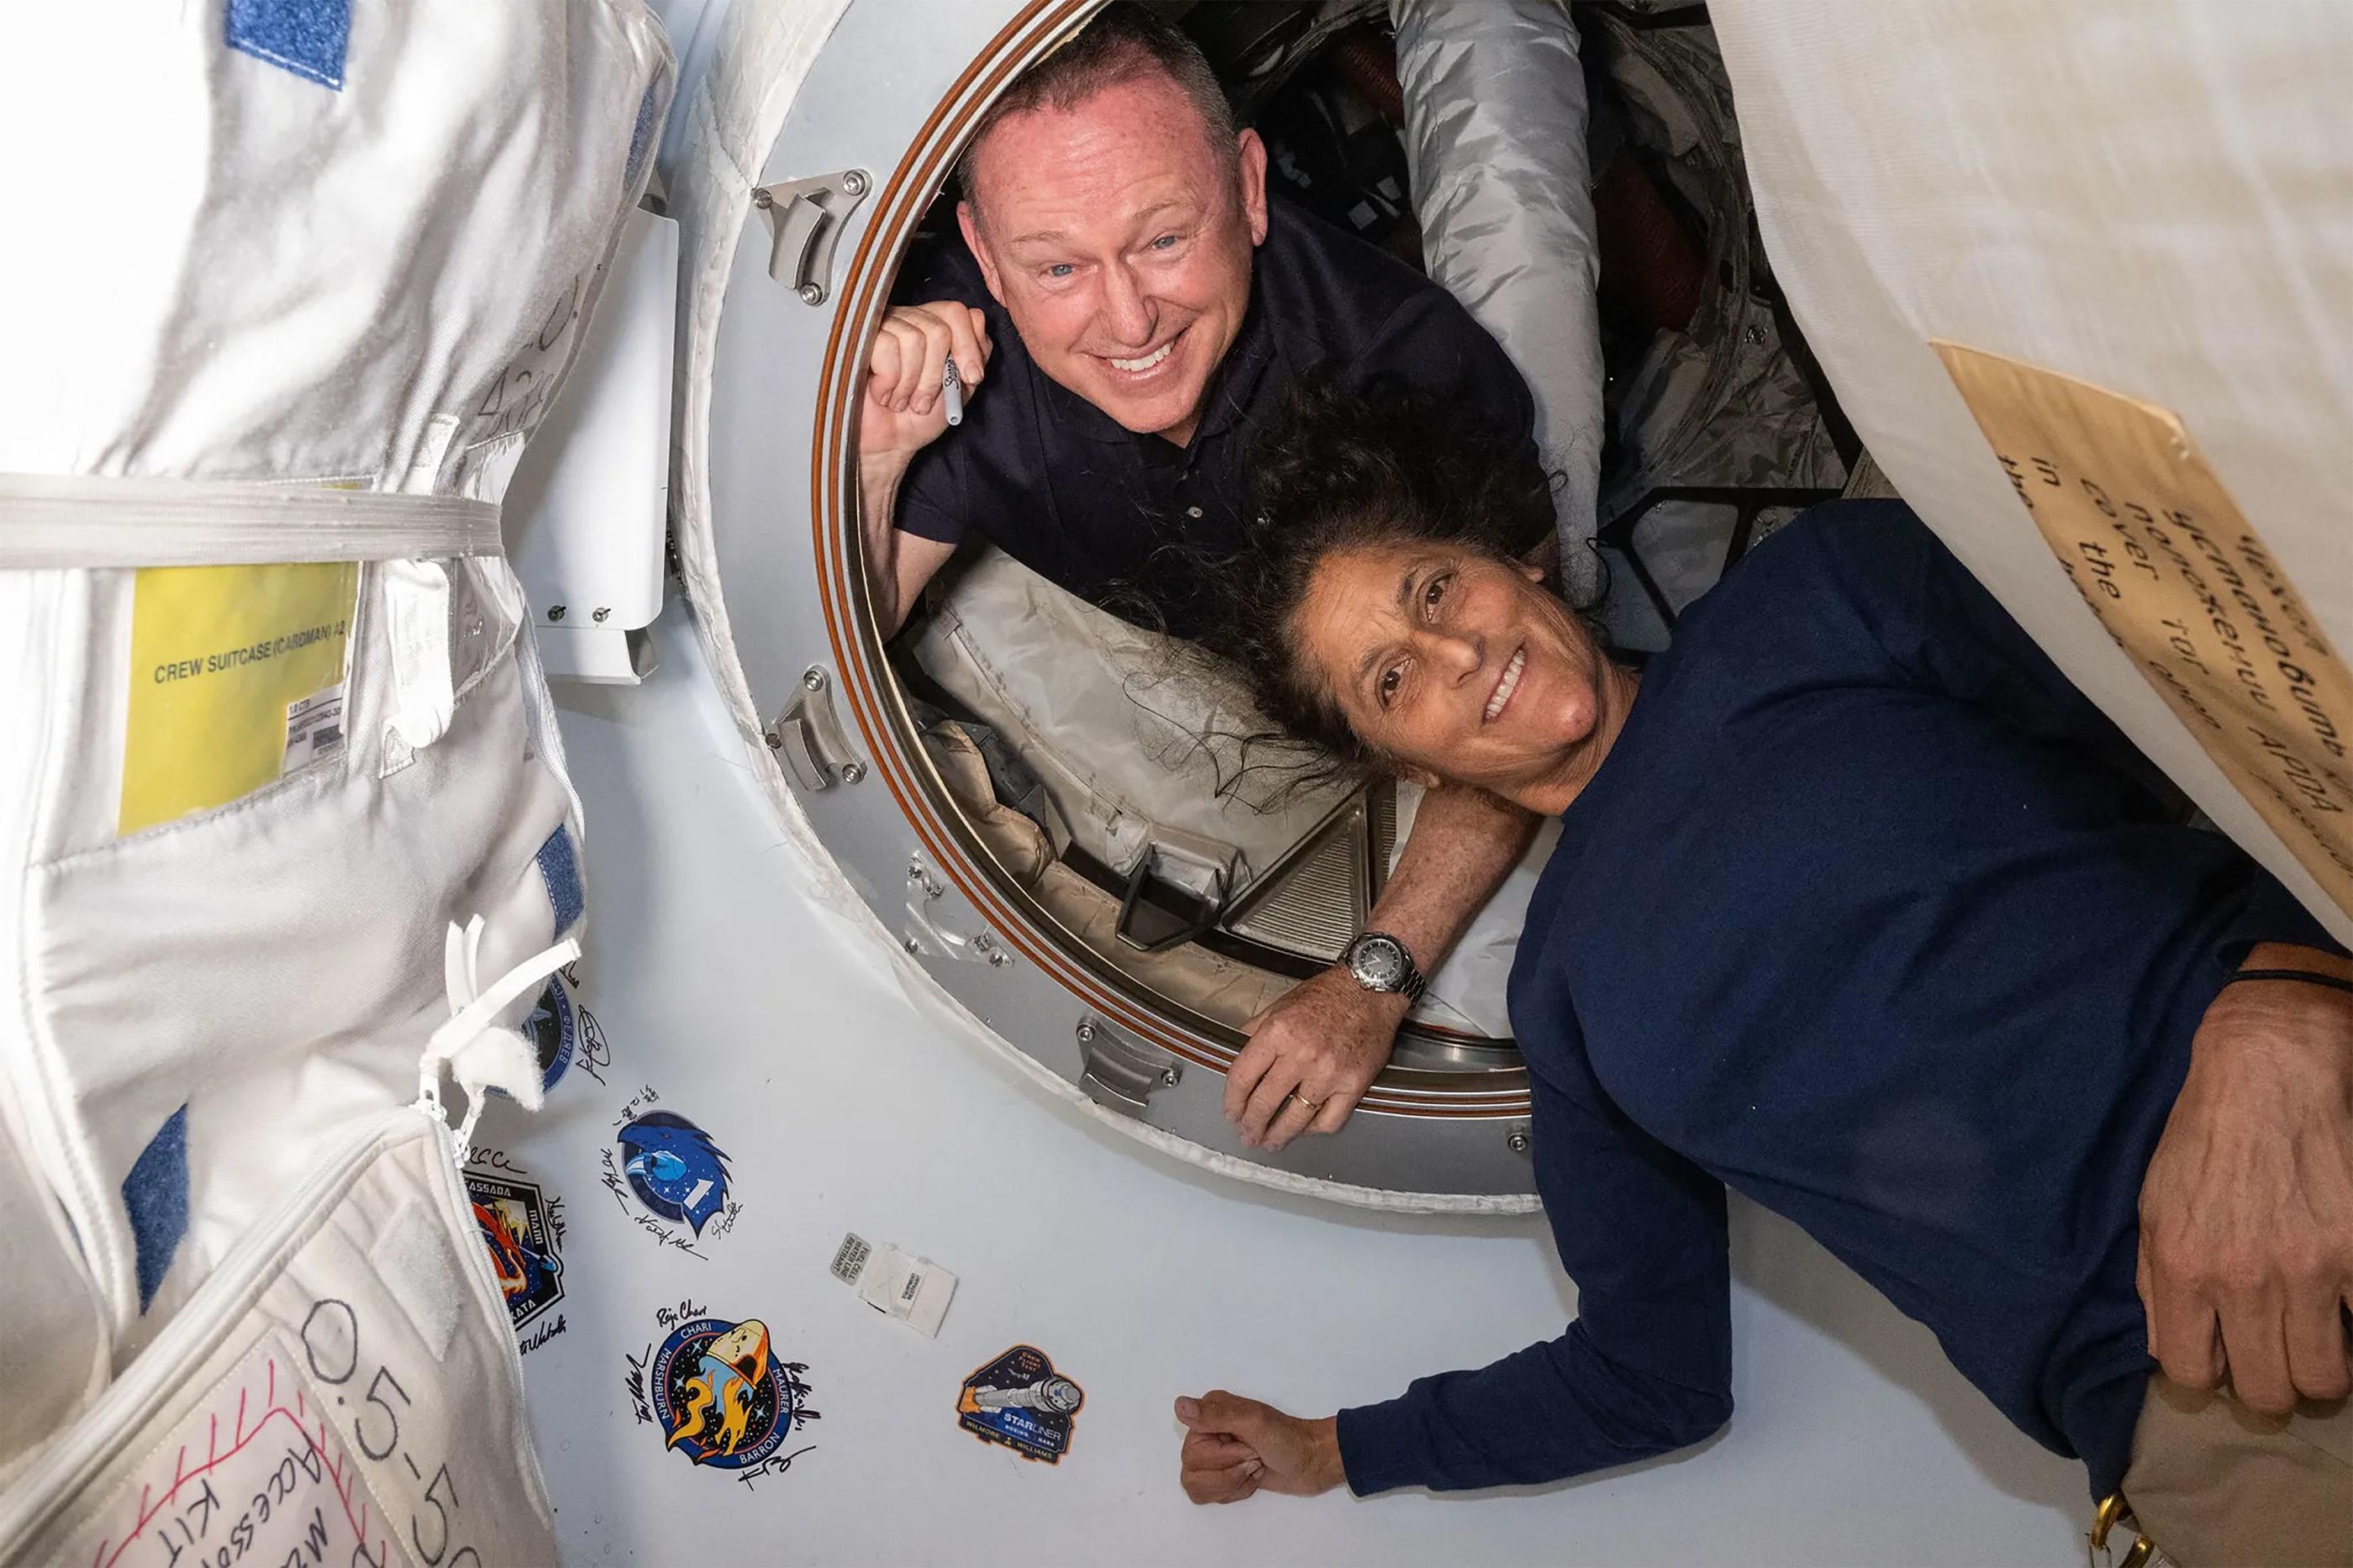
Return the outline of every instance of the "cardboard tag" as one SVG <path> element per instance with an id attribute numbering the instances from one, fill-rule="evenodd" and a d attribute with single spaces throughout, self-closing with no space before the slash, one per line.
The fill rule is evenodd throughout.
<path id="1" fill-rule="evenodd" d="M 143 569 L 137 573 L 133 593 L 130 679 L 118 830 L 123 834 L 227 804 L 290 773 L 344 753 L 343 706 L 349 634 L 357 595 L 358 566 L 348 563 Z"/>
<path id="2" fill-rule="evenodd" d="M 957 1284 L 956 1275 L 887 1244 L 879 1248 L 852 1234 L 845 1237 L 833 1260 L 830 1272 L 858 1289 L 860 1300 L 875 1310 L 902 1321 L 928 1337 L 936 1336 Z"/>
<path id="3" fill-rule="evenodd" d="M 2234 504 L 2178 418 L 2166 409 L 2041 368 L 1947 342 L 1932 342 L 2039 530 L 2094 614 L 2286 847 L 2340 909 L 2353 911 L 2353 680 L 2292 582 Z"/>

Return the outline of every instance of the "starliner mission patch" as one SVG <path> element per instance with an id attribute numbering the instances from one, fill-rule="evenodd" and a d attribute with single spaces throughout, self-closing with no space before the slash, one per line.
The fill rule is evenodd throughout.
<path id="1" fill-rule="evenodd" d="M 1077 1383 L 1057 1373 L 1049 1358 L 1034 1346 L 1018 1344 L 965 1377 L 957 1400 L 958 1425 L 985 1442 L 1002 1444 L 1031 1460 L 1055 1465 L 1070 1448 L 1075 1415 L 1083 1403 L 1083 1392 Z"/>

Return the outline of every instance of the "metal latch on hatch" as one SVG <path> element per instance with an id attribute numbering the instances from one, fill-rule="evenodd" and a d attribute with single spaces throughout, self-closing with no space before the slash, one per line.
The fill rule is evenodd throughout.
<path id="1" fill-rule="evenodd" d="M 809 306 L 822 305 L 829 296 L 832 255 L 849 219 L 871 189 L 871 179 L 864 170 L 849 170 L 757 187 L 751 193 L 754 205 L 765 215 L 773 233 L 769 275 L 791 288 Z"/>
<path id="2" fill-rule="evenodd" d="M 835 784 L 856 784 L 865 777 L 866 764 L 858 759 L 833 709 L 830 680 L 823 668 L 814 665 L 803 673 L 800 690 L 781 715 L 765 731 L 764 739 L 798 786 L 805 791 L 822 791 Z"/>
<path id="3" fill-rule="evenodd" d="M 1175 1086 L 1182 1077 L 1182 1064 L 1171 1054 L 1104 1020 L 1090 1016 L 1081 1021 L 1076 1031 L 1082 1064 L 1081 1086 L 1097 1104 L 1122 1114 L 1141 1119 L 1145 1114 L 1150 1095 L 1158 1089 Z"/>

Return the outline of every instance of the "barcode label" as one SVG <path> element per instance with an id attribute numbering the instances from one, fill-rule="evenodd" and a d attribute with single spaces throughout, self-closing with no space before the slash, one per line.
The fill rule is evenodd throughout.
<path id="1" fill-rule="evenodd" d="M 286 737 L 280 769 L 281 776 L 324 760 L 343 751 L 345 737 L 342 722 L 345 689 L 339 683 L 288 705 L 286 711 Z"/>

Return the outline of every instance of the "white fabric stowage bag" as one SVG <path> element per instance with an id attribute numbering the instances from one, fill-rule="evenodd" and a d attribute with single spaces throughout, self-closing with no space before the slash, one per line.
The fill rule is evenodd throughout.
<path id="1" fill-rule="evenodd" d="M 507 1312 L 473 1225 L 447 1131 L 416 1110 L 400 1110 L 301 1186 L 225 1260 L 200 1305 L 182 1314 L 69 1439 L 54 1443 L 0 1505 L 0 1562 L 107 1565 L 168 1561 L 280 1563 L 516 1564 L 554 1561 L 552 1510 L 521 1417 L 521 1382 Z"/>
<path id="2" fill-rule="evenodd" d="M 2346 502 L 2353 402 L 2353 9 L 2337 0 L 2115 0 L 1840 3 L 1836 0 L 1729 0 L 1710 9 L 1734 91 L 1763 238 L 1806 339 L 1873 456 L 1900 492 L 2089 697 L 2343 941 L 2353 937 L 2353 527 Z"/>
<path id="3" fill-rule="evenodd" d="M 87 1424 L 155 1415 L 101 1404 L 79 1428 L 49 1435 L 128 1368 L 158 1388 L 184 1374 L 145 1361 L 179 1316 L 235 1317 L 207 1292 L 216 1271 L 320 1172 L 347 1159 L 418 1091 L 420 1058 L 454 1005 L 446 933 L 473 921 L 472 970 L 495 978 L 579 928 L 585 905 L 579 823 L 515 576 L 497 552 L 495 502 L 580 345 L 620 226 L 641 195 L 674 69 L 667 38 L 639 0 L 419 0 L 392 7 L 329 0 L 84 1 L 13 16 L 0 135 L 21 152 L 0 265 L 0 876 L 17 888 L 0 921 L 0 1238 L 1 1485 L 49 1448 L 121 1441 Z M 501 1386 L 496 1367 L 445 1369 L 438 1351 L 391 1373 L 416 1400 Z M 468 1220 L 422 1206 L 462 1249 Z M 245 1349 L 203 1377 L 245 1377 Z M 359 1309 L 348 1258 L 330 1271 Z M 509 1431 L 512 1410 L 469 1416 Z"/>

